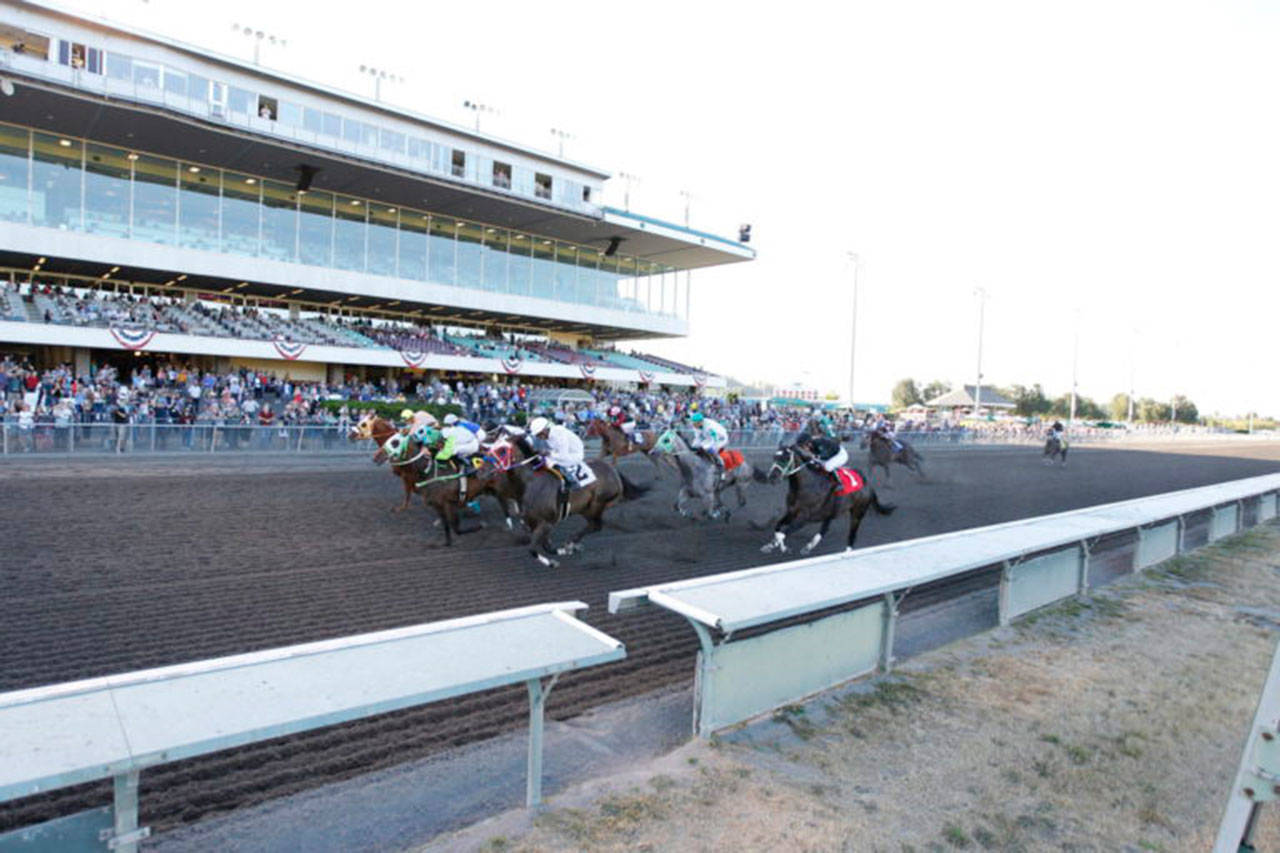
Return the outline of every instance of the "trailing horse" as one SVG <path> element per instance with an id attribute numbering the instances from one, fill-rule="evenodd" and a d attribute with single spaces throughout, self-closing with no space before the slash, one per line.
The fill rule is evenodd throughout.
<path id="1" fill-rule="evenodd" d="M 1065 466 L 1066 459 L 1069 446 L 1065 440 L 1053 435 L 1049 435 L 1046 440 L 1043 453 L 1043 464 L 1047 465 L 1051 465 L 1055 458 L 1060 458 L 1060 465 Z"/>
<path id="2" fill-rule="evenodd" d="M 718 470 L 714 464 L 689 448 L 687 444 L 674 429 L 668 429 L 659 436 L 655 444 L 654 453 L 667 455 L 674 460 L 682 478 L 682 485 L 675 499 L 675 509 L 682 517 L 692 517 L 683 505 L 686 499 L 697 499 L 703 501 L 705 517 L 722 518 L 727 522 L 731 514 L 721 501 L 720 493 L 731 486 L 736 489 L 739 509 L 746 504 L 744 489 L 753 479 L 754 469 L 738 451 L 728 451 L 735 463 L 717 482 Z"/>
<path id="3" fill-rule="evenodd" d="M 894 462 L 903 465 L 916 474 L 920 479 L 924 480 L 923 456 L 906 441 L 898 438 L 899 448 L 895 450 L 891 441 L 878 433 L 872 432 L 866 439 L 869 450 L 868 472 L 873 475 L 876 467 L 882 468 L 885 473 L 886 485 L 890 485 L 889 481 L 891 477 L 890 466 Z"/>
<path id="4" fill-rule="evenodd" d="M 876 493 L 860 472 L 853 469 L 862 485 L 850 494 L 839 497 L 832 476 L 809 468 L 807 459 L 792 446 L 783 446 L 776 451 L 767 477 L 761 475 L 756 478 L 775 482 L 782 477 L 788 480 L 788 490 L 785 513 L 775 526 L 772 540 L 761 547 L 762 553 L 787 552 L 786 537 L 807 524 L 821 523 L 820 529 L 801 549 L 802 556 L 811 553 L 826 534 L 833 520 L 846 513 L 849 517 L 846 551 L 852 550 L 858 528 L 867 510 L 872 507 L 880 515 L 889 515 L 897 507 L 881 503 Z"/>
<path id="5" fill-rule="evenodd" d="M 614 467 L 618 465 L 619 457 L 642 451 L 654 466 L 656 477 L 661 477 L 662 467 L 659 459 L 653 452 L 659 436 L 655 430 L 636 430 L 635 435 L 640 441 L 634 441 L 619 427 L 603 419 L 598 418 L 590 420 L 584 437 L 598 437 L 601 441 L 602 449 L 598 458 L 602 459 L 606 456 L 612 456 Z"/>

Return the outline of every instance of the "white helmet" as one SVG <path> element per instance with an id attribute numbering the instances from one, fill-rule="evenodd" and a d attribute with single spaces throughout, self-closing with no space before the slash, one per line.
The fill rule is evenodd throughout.
<path id="1" fill-rule="evenodd" d="M 550 424 L 547 418 L 543 417 L 536 417 L 529 423 L 529 433 L 536 436 L 541 434 L 544 431 L 549 428 Z"/>
<path id="2" fill-rule="evenodd" d="M 454 425 L 458 422 L 458 418 L 454 413 L 449 413 L 444 417 L 443 422 L 446 426 L 450 426 Z"/>

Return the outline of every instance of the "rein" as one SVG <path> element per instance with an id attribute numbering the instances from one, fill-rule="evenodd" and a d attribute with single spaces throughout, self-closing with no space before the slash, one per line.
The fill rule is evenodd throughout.
<path id="1" fill-rule="evenodd" d="M 788 463 L 782 464 L 775 459 L 772 464 L 770 470 L 770 475 L 776 468 L 782 477 L 789 477 L 797 473 L 806 466 L 802 461 L 797 461 L 797 454 L 792 450 L 788 450 Z"/>

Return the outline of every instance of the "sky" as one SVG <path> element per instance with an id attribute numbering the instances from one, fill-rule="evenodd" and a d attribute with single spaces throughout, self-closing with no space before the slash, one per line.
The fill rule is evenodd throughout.
<path id="1" fill-rule="evenodd" d="M 64 0 L 63 5 L 248 59 L 253 47 L 232 25 L 249 25 L 287 40 L 261 49 L 262 65 L 368 95 L 374 88 L 361 63 L 404 77 L 382 87 L 382 100 L 461 124 L 474 124 L 464 99 L 494 107 L 480 116 L 484 132 L 555 151 L 551 128 L 566 130 L 565 156 L 631 176 L 631 210 L 681 222 L 686 189 L 692 226 L 728 236 L 750 222 L 757 261 L 694 272 L 689 337 L 643 344 L 644 349 L 736 377 L 848 394 L 855 277 L 848 255 L 858 255 L 854 396 L 861 402 L 887 402 L 893 384 L 904 377 L 972 384 L 978 371 L 979 287 L 986 293 L 982 341 L 983 384 L 1041 384 L 1052 397 L 1072 389 L 1102 402 L 1133 387 L 1138 397 L 1188 396 L 1204 413 L 1280 415 L 1280 386 L 1269 378 L 1280 311 L 1276 234 L 1280 234 L 1280 6 L 1250 0 L 1075 0 L 918 0 L 844 3 L 590 2 L 451 4 L 366 0 L 358 6 L 226 0 L 195 13 L 185 0 Z M 605 196 L 620 207 L 624 182 L 615 178 Z"/>

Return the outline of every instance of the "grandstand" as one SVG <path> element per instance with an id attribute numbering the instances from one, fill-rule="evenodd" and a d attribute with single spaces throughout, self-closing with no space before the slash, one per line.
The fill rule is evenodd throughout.
<path id="1" fill-rule="evenodd" d="M 428 371 L 443 376 L 479 374 L 680 386 L 723 386 L 723 379 L 658 357 L 619 351 L 619 342 L 685 335 L 693 270 L 753 259 L 754 251 L 737 241 L 600 204 L 607 171 L 142 32 L 35 3 L 15 1 L 0 12 L 0 77 L 13 86 L 0 102 L 0 350 L 20 352 L 45 365 L 70 361 L 81 375 L 93 364 L 179 355 L 202 367 L 271 369 L 298 379 L 323 380 Z"/>

